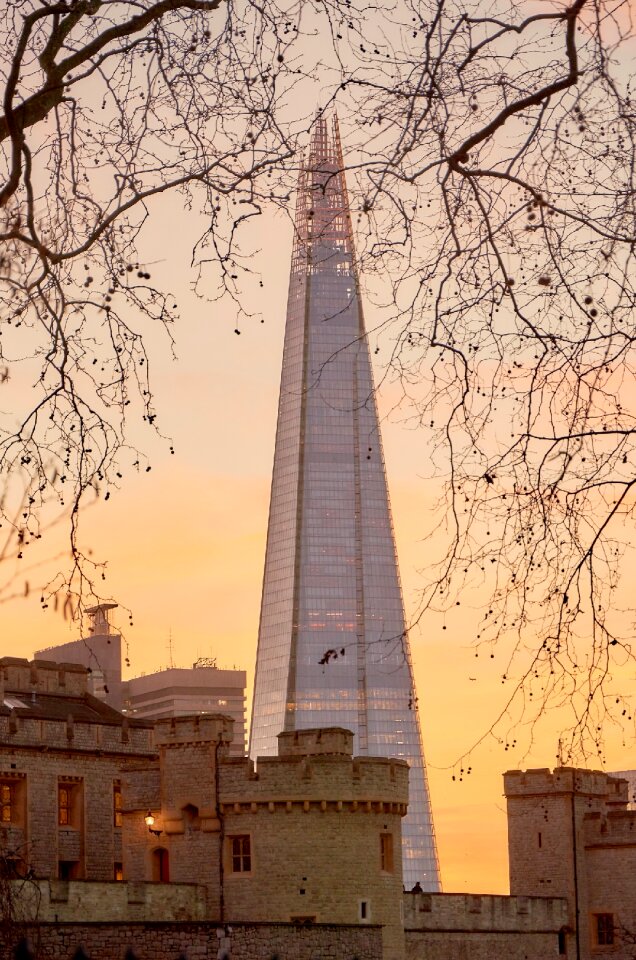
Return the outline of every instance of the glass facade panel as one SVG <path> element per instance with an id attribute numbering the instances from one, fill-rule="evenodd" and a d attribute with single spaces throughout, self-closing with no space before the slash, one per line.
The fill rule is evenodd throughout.
<path id="1" fill-rule="evenodd" d="M 353 730 L 356 754 L 402 757 L 410 763 L 410 805 L 402 824 L 404 881 L 408 889 L 418 880 L 425 891 L 439 891 L 439 875 L 390 510 L 369 353 L 359 295 L 352 234 L 336 119 L 330 130 L 326 121 L 318 122 L 299 183 L 270 508 L 250 742 L 251 757 L 276 755 L 278 733 L 284 730 L 336 725 Z"/>

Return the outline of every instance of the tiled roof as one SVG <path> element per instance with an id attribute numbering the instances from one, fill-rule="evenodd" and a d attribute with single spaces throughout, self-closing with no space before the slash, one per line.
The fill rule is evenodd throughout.
<path id="1" fill-rule="evenodd" d="M 66 721 L 70 713 L 76 722 L 95 723 L 121 726 L 126 718 L 116 710 L 92 695 L 70 696 L 37 692 L 33 694 L 22 691 L 5 690 L 4 701 L 0 700 L 0 716 L 8 716 L 14 709 L 18 716 L 41 719 Z M 140 720 L 128 719 L 129 726 L 149 728 L 153 725 Z"/>

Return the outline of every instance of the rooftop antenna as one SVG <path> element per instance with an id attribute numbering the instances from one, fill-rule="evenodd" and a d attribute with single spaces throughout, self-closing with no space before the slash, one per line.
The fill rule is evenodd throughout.
<path id="1" fill-rule="evenodd" d="M 173 651 L 173 643 L 172 630 L 170 626 L 169 631 L 168 643 L 169 661 L 169 666 L 171 669 L 174 668 Z"/>

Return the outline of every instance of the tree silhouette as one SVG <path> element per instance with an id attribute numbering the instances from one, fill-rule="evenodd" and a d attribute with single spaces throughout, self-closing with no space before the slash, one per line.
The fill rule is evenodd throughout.
<path id="1" fill-rule="evenodd" d="M 379 346 L 389 350 L 388 375 L 401 383 L 407 420 L 421 428 L 435 473 L 447 483 L 441 522 L 449 549 L 424 588 L 420 611 L 450 612 L 466 593 L 479 589 L 489 600 L 475 635 L 476 655 L 494 655 L 495 645 L 507 644 L 500 677 L 512 690 L 495 732 L 502 738 L 519 700 L 534 717 L 551 704 L 572 709 L 571 735 L 560 743 L 564 762 L 579 749 L 602 753 L 602 726 L 607 710 L 631 720 L 629 704 L 611 683 L 613 671 L 631 657 L 631 621 L 620 609 L 620 583 L 633 526 L 636 481 L 634 287 L 634 113 L 627 49 L 633 30 L 627 3 L 581 0 L 568 4 L 462 2 L 407 3 L 392 12 L 391 80 L 380 78 L 381 57 L 370 51 L 349 96 L 358 98 L 369 145 L 358 228 L 366 240 L 361 261 L 378 275 L 395 278 L 389 292 L 376 284 L 375 299 L 385 314 L 376 332 Z"/>
<path id="2" fill-rule="evenodd" d="M 286 60 L 299 34 L 300 6 L 252 5 L 209 0 L 80 0 L 55 3 L 27 0 L 6 3 L 0 16 L 0 69 L 4 82 L 3 112 L 0 116 L 0 385 L 6 384 L 5 399 L 17 374 L 35 384 L 29 400 L 20 410 L 4 411 L 0 425 L 0 474 L 3 479 L 1 557 L 18 557 L 41 533 L 44 520 L 64 511 L 71 528 L 72 568 L 43 592 L 43 605 L 56 593 L 70 615 L 94 592 L 95 565 L 81 552 L 77 532 L 80 503 L 107 497 L 122 475 L 123 463 L 138 470 L 151 469 L 144 457 L 128 447 L 129 425 L 137 419 L 157 428 L 144 335 L 160 328 L 171 341 L 178 305 L 139 258 L 136 243 L 158 197 L 178 190 L 184 206 L 193 209 L 207 224 L 192 259 L 207 262 L 207 296 L 231 298 L 240 311 L 238 293 L 250 263 L 242 260 L 238 237 L 265 198 L 286 203 L 287 192 L 271 173 L 294 151 L 292 128 L 280 129 L 276 107 L 296 82 Z"/>
<path id="3" fill-rule="evenodd" d="M 22 359 L 37 385 L 37 398 L 15 427 L 1 425 L 0 473 L 22 477 L 20 490 L 2 509 L 16 552 L 38 535 L 42 507 L 53 500 L 70 510 L 75 565 L 65 585 L 82 596 L 88 561 L 80 556 L 76 533 L 78 504 L 89 495 L 107 497 L 124 455 L 140 470 L 149 464 L 126 448 L 128 423 L 137 414 L 157 426 L 142 330 L 161 326 L 169 338 L 177 307 L 137 255 L 136 241 L 157 196 L 174 189 L 210 223 L 193 256 L 215 272 L 205 277 L 213 296 L 228 296 L 240 311 L 242 282 L 251 264 L 240 259 L 239 236 L 266 203 L 287 203 L 297 140 L 289 97 L 296 83 L 312 81 L 323 106 L 337 101 L 359 199 L 360 265 L 380 320 L 372 336 L 387 356 L 387 376 L 399 379 L 408 416 L 421 427 L 438 475 L 447 480 L 443 516 L 449 548 L 423 593 L 421 610 L 449 611 L 469 588 L 491 596 L 476 637 L 478 653 L 513 638 L 501 683 L 512 685 L 509 707 L 519 694 L 527 705 L 571 704 L 573 733 L 563 744 L 563 760 L 579 747 L 602 751 L 600 729 L 608 707 L 630 717 L 629 704 L 606 686 L 614 668 L 631 655 L 626 618 L 618 611 L 622 568 L 632 529 L 634 501 L 634 118 L 627 47 L 632 31 L 628 0 L 577 0 L 536 5 L 526 0 L 398 0 L 380 9 L 361 1 L 288 5 L 168 0 L 59 2 L 11 0 L 0 22 L 4 95 L 0 304 L 0 391 Z"/>

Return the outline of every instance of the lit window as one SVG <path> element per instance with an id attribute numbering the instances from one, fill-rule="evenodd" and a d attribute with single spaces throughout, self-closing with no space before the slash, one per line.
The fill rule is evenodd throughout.
<path id="1" fill-rule="evenodd" d="M 113 787 L 113 800 L 114 822 L 114 827 L 121 827 L 123 820 L 123 813 L 122 800 L 121 785 L 116 782 Z"/>
<path id="2" fill-rule="evenodd" d="M 72 815 L 72 787 L 60 785 L 58 788 L 58 824 L 61 826 L 67 826 L 71 825 Z"/>
<path id="3" fill-rule="evenodd" d="M 596 941 L 598 946 L 614 945 L 614 927 L 613 914 L 607 913 L 595 915 L 596 923 Z"/>
<path id="4" fill-rule="evenodd" d="M 231 871 L 234 873 L 242 873 L 251 872 L 251 847 L 249 835 L 237 835 L 229 837 Z"/>
<path id="5" fill-rule="evenodd" d="M 115 862 L 114 865 L 114 881 L 123 881 L 124 877 L 123 876 L 123 867 L 122 863 Z"/>
<path id="6" fill-rule="evenodd" d="M 11 823 L 12 819 L 13 793 L 12 785 L 4 783 L 0 785 L 0 802 L 1 810 L 0 819 L 2 823 Z"/>
<path id="7" fill-rule="evenodd" d="M 381 870 L 384 872 L 392 873 L 394 869 L 393 854 L 393 836 L 389 833 L 380 833 Z"/>

